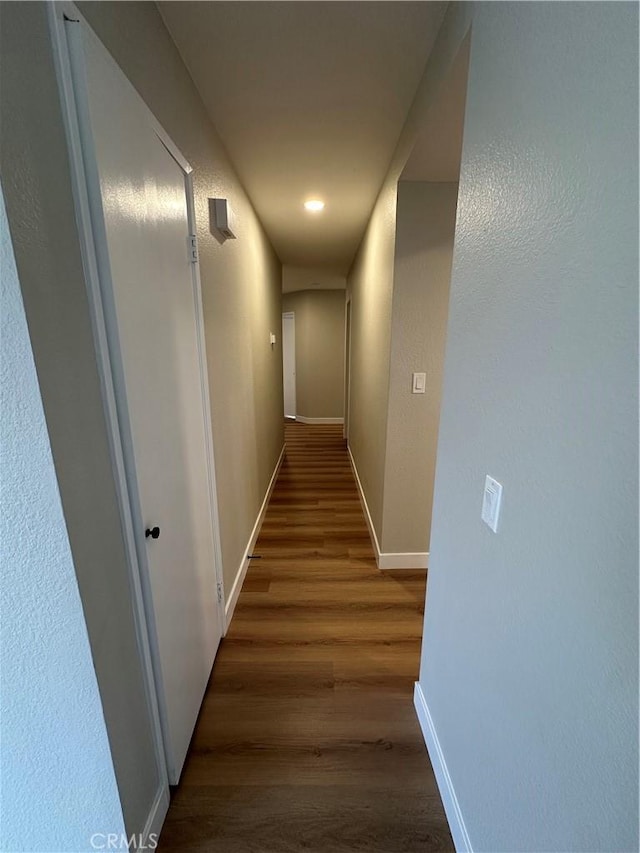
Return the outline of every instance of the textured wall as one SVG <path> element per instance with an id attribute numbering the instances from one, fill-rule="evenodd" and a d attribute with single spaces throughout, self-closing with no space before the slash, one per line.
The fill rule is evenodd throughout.
<path id="1" fill-rule="evenodd" d="M 120 517 L 112 469 L 74 211 L 67 153 L 50 46 L 45 4 L 35 3 L 4 3 L 0 5 L 0 163 L 8 219 L 62 504 L 98 681 L 121 801 L 128 832 L 141 832 L 162 781 L 155 757 L 149 709 L 138 651 Z"/>
<path id="2" fill-rule="evenodd" d="M 388 420 L 387 425 L 381 551 L 395 553 L 423 553 L 429 550 L 430 529 L 445 342 L 458 184 L 443 183 L 401 182 L 398 186 L 392 317 Z M 426 372 L 426 394 L 412 394 L 412 375 L 413 371 Z"/>
<path id="3" fill-rule="evenodd" d="M 87 20 L 192 166 L 199 245 L 223 556 L 225 590 L 230 590 L 283 444 L 281 325 L 281 265 L 269 243 L 185 67 L 154 3 L 144 2 L 89 2 L 78 4 Z M 237 238 L 221 245 L 209 232 L 208 197 L 227 197 L 237 217 Z M 272 349 L 268 335 L 273 330 L 278 342 Z"/>
<path id="4" fill-rule="evenodd" d="M 2 583 L 0 590 L 0 615 L 2 624 L 0 706 L 2 734 L 0 849 L 5 853 L 89 850 L 92 833 L 125 832 L 97 684 L 60 500 L 2 197 L 0 196 L 0 306 L 1 375 L 0 430 L 1 467 L 0 490 L 2 509 L 0 524 Z"/>
<path id="5" fill-rule="evenodd" d="M 474 17 L 437 468 L 423 652 L 420 679 L 474 849 L 489 851 L 575 850 L 638 851 L 638 12 L 635 3 L 490 3 L 478 5 Z M 497 536 L 480 521 L 483 480 L 488 472 L 504 485 L 502 516 Z"/>
<path id="6" fill-rule="evenodd" d="M 295 312 L 296 350 L 296 395 L 297 415 L 310 418 L 342 418 L 344 408 L 345 290 L 308 290 L 283 295 L 282 310 Z"/>

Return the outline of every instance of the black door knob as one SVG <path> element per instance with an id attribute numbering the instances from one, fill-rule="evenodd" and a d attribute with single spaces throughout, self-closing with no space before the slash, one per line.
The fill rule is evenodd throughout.
<path id="1" fill-rule="evenodd" d="M 147 528 L 145 531 L 145 539 L 150 537 L 153 539 L 158 539 L 160 535 L 160 527 L 156 526 L 152 528 Z"/>

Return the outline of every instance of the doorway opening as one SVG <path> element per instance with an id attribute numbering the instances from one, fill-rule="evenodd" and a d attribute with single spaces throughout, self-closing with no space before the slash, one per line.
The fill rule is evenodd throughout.
<path id="1" fill-rule="evenodd" d="M 283 369 L 284 416 L 288 420 L 296 420 L 296 365 L 295 342 L 295 312 L 284 312 L 282 316 L 282 335 Z"/>

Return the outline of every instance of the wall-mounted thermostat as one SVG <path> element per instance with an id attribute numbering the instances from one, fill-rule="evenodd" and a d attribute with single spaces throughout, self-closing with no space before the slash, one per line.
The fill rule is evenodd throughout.
<path id="1" fill-rule="evenodd" d="M 209 198 L 210 230 L 212 234 L 220 236 L 224 239 L 235 239 L 236 235 L 235 231 L 236 229 L 234 216 L 227 199 L 221 198 Z"/>

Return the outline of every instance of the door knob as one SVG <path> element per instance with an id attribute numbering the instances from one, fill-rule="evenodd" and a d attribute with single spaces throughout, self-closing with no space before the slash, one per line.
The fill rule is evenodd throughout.
<path id="1" fill-rule="evenodd" d="M 145 539 L 150 537 L 153 539 L 158 539 L 160 535 L 160 527 L 156 526 L 152 528 L 147 528 L 145 531 Z"/>

